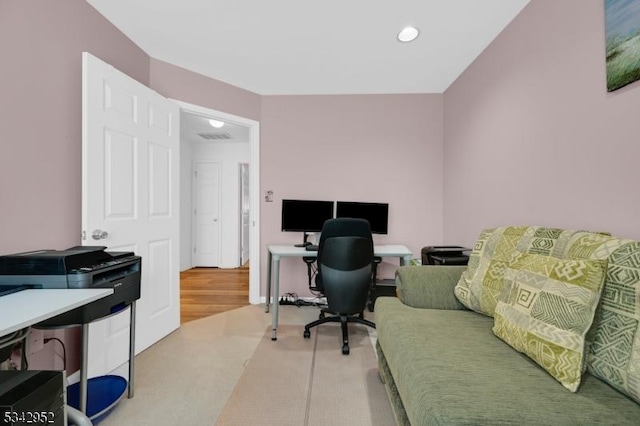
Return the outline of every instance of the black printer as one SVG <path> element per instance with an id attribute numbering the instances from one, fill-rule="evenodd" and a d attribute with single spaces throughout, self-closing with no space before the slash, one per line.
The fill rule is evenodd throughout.
<path id="1" fill-rule="evenodd" d="M 422 264 L 425 265 L 467 265 L 469 260 L 469 253 L 471 249 L 460 246 L 428 246 L 422 248 L 421 252 Z"/>
<path id="2" fill-rule="evenodd" d="M 63 250 L 43 250 L 0 256 L 0 284 L 25 285 L 31 288 L 44 289 L 114 288 L 113 294 L 45 321 L 42 325 L 56 326 L 88 323 L 94 320 L 119 311 L 135 300 L 140 299 L 141 267 L 141 258 L 132 252 L 107 252 L 103 246 L 78 246 Z"/>

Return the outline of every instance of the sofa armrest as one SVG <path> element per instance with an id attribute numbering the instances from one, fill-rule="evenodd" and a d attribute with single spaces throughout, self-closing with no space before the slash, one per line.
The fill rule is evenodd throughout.
<path id="1" fill-rule="evenodd" d="M 457 299 L 454 294 L 454 288 L 463 272 L 466 270 L 467 266 L 440 266 L 424 265 L 422 266 L 403 266 L 398 268 L 396 272 L 396 284 L 397 294 L 400 300 L 406 305 L 417 308 L 454 310 L 462 310 L 466 309 Z"/>

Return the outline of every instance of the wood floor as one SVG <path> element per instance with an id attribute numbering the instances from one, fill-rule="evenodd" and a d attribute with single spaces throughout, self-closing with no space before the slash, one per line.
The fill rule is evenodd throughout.
<path id="1" fill-rule="evenodd" d="M 190 321 L 248 305 L 249 296 L 249 263 L 244 266 L 236 269 L 202 268 L 193 268 L 180 273 L 181 289 L 181 324 Z"/>

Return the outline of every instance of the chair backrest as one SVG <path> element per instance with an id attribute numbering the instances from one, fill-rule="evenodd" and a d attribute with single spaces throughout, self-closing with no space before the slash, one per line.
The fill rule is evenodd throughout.
<path id="1" fill-rule="evenodd" d="M 367 220 L 358 218 L 336 218 L 327 220 L 323 225 L 318 246 L 318 252 L 317 256 L 319 265 L 322 259 L 324 248 L 324 243 L 327 238 L 343 236 L 350 236 L 361 237 L 367 239 L 372 240 L 372 235 L 369 223 Z"/>
<path id="2" fill-rule="evenodd" d="M 318 244 L 317 260 L 317 264 L 320 265 L 324 254 L 325 241 L 329 238 L 343 236 L 353 236 L 360 237 L 372 240 L 372 236 L 370 226 L 367 220 L 359 218 L 334 218 L 326 221 L 323 225 Z M 318 272 L 315 278 L 316 287 L 320 292 L 324 293 L 324 289 L 321 271 L 318 266 Z"/>
<path id="3" fill-rule="evenodd" d="M 316 286 L 326 295 L 330 311 L 342 313 L 352 313 L 361 312 L 365 306 L 372 277 L 373 263 L 373 242 L 369 224 L 366 220 L 351 218 L 338 218 L 329 220 L 324 224 L 318 247 L 318 274 L 316 278 Z"/>

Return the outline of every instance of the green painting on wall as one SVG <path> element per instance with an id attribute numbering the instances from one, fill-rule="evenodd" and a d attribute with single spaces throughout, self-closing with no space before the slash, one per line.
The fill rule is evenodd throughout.
<path id="1" fill-rule="evenodd" d="M 610 92 L 618 89 L 640 79 L 640 0 L 605 0 L 606 61 L 607 89 Z"/>

